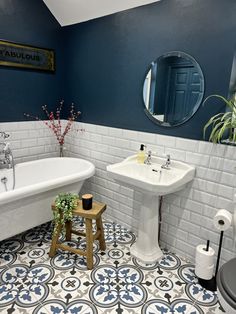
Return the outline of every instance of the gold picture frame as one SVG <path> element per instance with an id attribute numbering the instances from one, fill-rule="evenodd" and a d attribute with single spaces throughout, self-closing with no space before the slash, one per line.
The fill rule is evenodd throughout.
<path id="1" fill-rule="evenodd" d="M 52 49 L 48 49 L 17 43 L 12 42 L 4 40 L 0 40 L 0 66 L 9 67 L 15 67 L 25 69 L 37 70 L 42 71 L 51 72 L 55 72 L 55 51 Z"/>

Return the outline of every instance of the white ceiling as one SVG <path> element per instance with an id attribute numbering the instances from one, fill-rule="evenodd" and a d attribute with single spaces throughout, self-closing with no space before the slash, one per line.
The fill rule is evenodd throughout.
<path id="1" fill-rule="evenodd" d="M 44 2 L 60 24 L 62 26 L 64 26 L 82 22 L 114 13 L 128 9 L 156 2 L 161 0 L 98 0 L 43 0 Z"/>

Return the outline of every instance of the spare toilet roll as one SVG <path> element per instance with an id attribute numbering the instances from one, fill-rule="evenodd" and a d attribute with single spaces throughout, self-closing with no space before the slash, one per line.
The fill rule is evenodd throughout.
<path id="1" fill-rule="evenodd" d="M 234 212 L 232 216 L 232 220 L 233 232 L 233 248 L 235 251 L 236 247 L 236 208 L 234 208 Z M 234 204 L 236 204 L 236 194 L 235 192 L 233 200 Z"/>
<path id="2" fill-rule="evenodd" d="M 215 216 L 213 220 L 215 228 L 220 231 L 224 231 L 228 230 L 231 225 L 232 221 L 232 214 L 228 211 L 224 209 L 220 209 Z"/>
<path id="3" fill-rule="evenodd" d="M 214 270 L 214 264 L 208 267 L 203 267 L 199 265 L 197 266 L 196 264 L 195 273 L 197 277 L 205 280 L 209 280 L 212 279 Z"/>
<path id="4" fill-rule="evenodd" d="M 195 266 L 195 272 L 196 276 L 202 279 L 208 280 L 212 278 L 213 277 L 214 265 L 214 256 L 215 252 L 213 248 L 211 248 L 210 246 L 208 251 L 204 250 L 206 249 L 206 245 L 205 244 L 203 245 L 199 245 L 196 247 Z"/>

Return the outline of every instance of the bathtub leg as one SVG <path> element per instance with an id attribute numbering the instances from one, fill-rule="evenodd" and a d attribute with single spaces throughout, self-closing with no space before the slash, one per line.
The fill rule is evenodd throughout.
<path id="1" fill-rule="evenodd" d="M 71 241 L 71 237 L 72 223 L 71 221 L 66 221 L 65 226 L 66 229 L 66 233 L 65 238 L 66 236 L 66 241 Z"/>
<path id="2" fill-rule="evenodd" d="M 55 234 L 53 234 L 51 245 L 49 253 L 49 257 L 54 257 L 56 253 L 57 245 L 58 240 L 62 229 L 61 223 L 58 227 L 57 233 Z"/>
<path id="3" fill-rule="evenodd" d="M 93 220 L 85 218 L 86 228 L 86 250 L 87 264 L 87 268 L 90 269 L 88 270 L 93 269 L 93 240 L 92 225 L 92 221 Z"/>
<path id="4" fill-rule="evenodd" d="M 100 250 L 104 251 L 106 250 L 106 246 L 104 237 L 104 233 L 102 221 L 101 215 L 96 221 L 97 231 L 100 231 L 100 235 L 98 239 L 99 241 Z"/>

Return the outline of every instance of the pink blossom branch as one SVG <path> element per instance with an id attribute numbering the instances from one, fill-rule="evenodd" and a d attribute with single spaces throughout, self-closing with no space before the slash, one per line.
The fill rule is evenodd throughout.
<path id="1" fill-rule="evenodd" d="M 63 132 L 62 131 L 62 126 L 60 116 L 64 102 L 64 100 L 61 100 L 59 106 L 56 110 L 55 116 L 53 111 L 49 112 L 47 108 L 47 104 L 42 106 L 43 111 L 48 119 L 48 121 L 43 120 L 37 116 L 33 116 L 29 114 L 25 113 L 23 114 L 28 118 L 32 118 L 38 121 L 40 121 L 44 123 L 49 129 L 51 129 L 55 136 L 59 144 L 62 145 L 64 144 L 65 137 L 70 130 L 71 130 L 73 122 L 78 118 L 81 113 L 80 111 L 75 112 L 74 104 L 72 103 L 70 111 L 70 115 L 69 115 L 67 123 Z"/>

